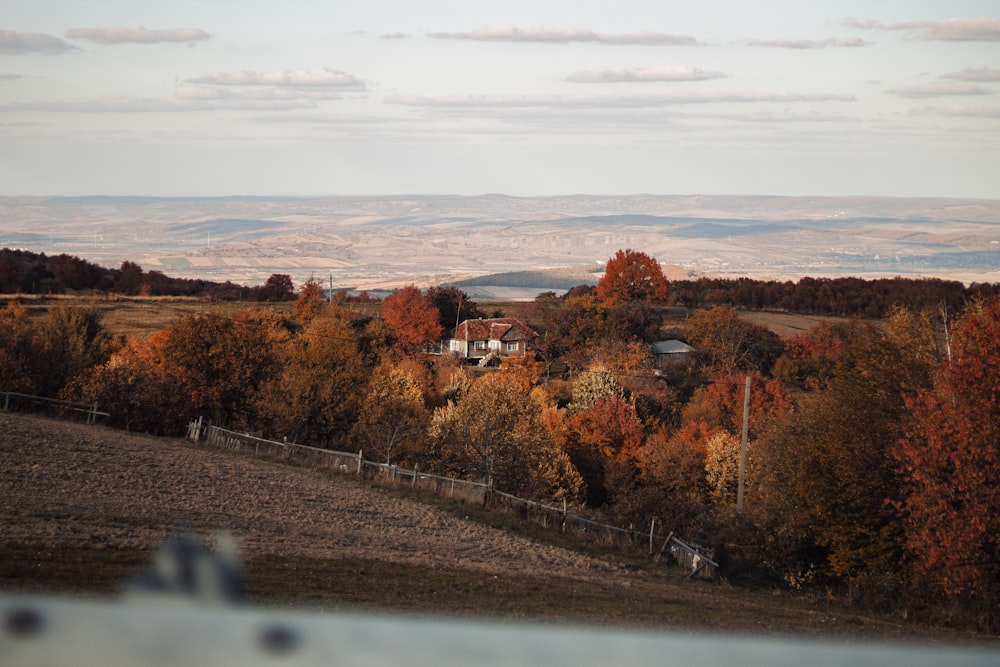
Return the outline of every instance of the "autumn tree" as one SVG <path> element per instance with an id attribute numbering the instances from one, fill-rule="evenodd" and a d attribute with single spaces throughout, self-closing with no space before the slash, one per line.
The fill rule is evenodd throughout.
<path id="1" fill-rule="evenodd" d="M 404 346 L 411 348 L 439 341 L 443 331 L 438 310 L 423 296 L 418 288 L 412 285 L 408 285 L 385 298 L 382 309 L 382 315 L 394 335 Z"/>
<path id="2" fill-rule="evenodd" d="M 936 592 L 976 612 L 987 624 L 1000 622 L 1000 485 L 1000 374 L 1000 299 L 973 305 L 952 330 L 951 359 L 938 364 L 933 386 L 918 392 L 909 405 L 913 416 L 894 453 L 907 487 L 901 506 L 906 518 L 907 546 L 914 559 L 922 579 Z"/>
<path id="3" fill-rule="evenodd" d="M 499 489 L 512 493 L 541 497 L 573 499 L 582 486 L 579 475 L 564 452 L 557 447 L 539 420 L 543 406 L 538 403 L 527 383 L 501 370 L 478 377 L 461 399 L 435 411 L 429 431 L 430 449 L 440 453 L 441 463 L 455 473 L 492 483 Z"/>
<path id="4" fill-rule="evenodd" d="M 292 315 L 294 319 L 301 323 L 306 324 L 319 314 L 326 304 L 326 298 L 322 288 L 319 283 L 311 278 L 304 283 L 302 288 L 292 307 Z"/>
<path id="5" fill-rule="evenodd" d="M 708 310 L 699 310 L 684 323 L 684 335 L 690 345 L 695 348 L 695 352 L 712 373 L 730 375 L 742 371 L 756 371 L 767 374 L 782 351 L 782 342 L 778 336 L 766 328 L 739 317 L 735 309 L 730 306 L 716 306 Z"/>
<path id="6" fill-rule="evenodd" d="M 347 314 L 334 308 L 313 319 L 302 331 L 278 346 L 279 371 L 263 383 L 253 403 L 269 433 L 275 438 L 285 438 L 293 442 L 329 447 L 342 440 L 350 431 L 356 420 L 369 370 L 359 349 L 357 337 Z"/>
<path id="7" fill-rule="evenodd" d="M 96 403 L 110 413 L 108 423 L 117 427 L 161 435 L 181 436 L 187 423 L 199 414 L 193 398 L 197 390 L 189 383 L 183 368 L 167 364 L 162 353 L 164 335 L 160 331 L 148 341 L 133 339 L 112 354 L 108 361 L 92 368 L 74 378 L 67 390 L 67 395 L 72 399 Z"/>
<path id="8" fill-rule="evenodd" d="M 485 318 L 486 316 L 479 308 L 477 302 L 471 299 L 467 293 L 455 287 L 433 286 L 426 290 L 426 298 L 439 312 L 439 322 L 443 331 L 453 330 L 463 321 L 468 319 Z"/>
<path id="9" fill-rule="evenodd" d="M 670 293 L 670 286 L 656 260 L 643 252 L 627 249 L 618 251 L 607 263 L 604 276 L 599 281 L 597 287 L 597 296 L 609 306 L 630 301 L 643 301 L 656 304 L 668 304 Z"/>
<path id="10" fill-rule="evenodd" d="M 0 312 L 0 387 L 7 391 L 34 393 L 36 385 L 32 375 L 32 367 L 35 362 L 35 328 L 28 316 L 26 309 L 15 301 L 11 301 Z"/>
<path id="11" fill-rule="evenodd" d="M 868 323 L 854 322 L 850 346 L 836 360 L 825 389 L 801 397 L 796 411 L 790 413 L 758 441 L 758 453 L 763 467 L 762 482 L 763 505 L 780 511 L 781 531 L 822 548 L 826 554 L 812 564 L 856 586 L 866 585 L 895 571 L 902 555 L 902 523 L 893 504 L 900 499 L 901 489 L 892 453 L 903 431 L 906 415 L 904 398 L 918 391 L 927 376 L 928 359 L 894 343 L 884 329 Z"/>
<path id="12" fill-rule="evenodd" d="M 400 366 L 389 364 L 376 369 L 372 375 L 367 392 L 360 406 L 358 418 L 351 431 L 351 439 L 359 447 L 388 464 L 392 463 L 393 458 L 414 450 L 422 442 L 429 417 L 420 383 L 411 372 Z"/>
<path id="13" fill-rule="evenodd" d="M 567 293 L 563 298 L 541 295 L 533 302 L 529 312 L 529 322 L 540 334 L 531 344 L 541 354 L 548 369 L 560 358 L 576 370 L 586 367 L 589 363 L 588 350 L 599 340 L 602 334 L 605 312 L 605 306 L 588 289 Z"/>
<path id="14" fill-rule="evenodd" d="M 294 299 L 294 284 L 291 278 L 288 274 L 273 274 L 269 276 L 264 285 L 255 287 L 253 293 L 258 301 L 288 301 Z"/>
<path id="15" fill-rule="evenodd" d="M 58 307 L 51 310 L 34 325 L 35 330 L 30 373 L 36 393 L 46 396 L 56 396 L 73 377 L 85 370 L 105 361 L 114 348 L 114 341 L 103 325 L 101 313 L 95 308 L 80 308 Z"/>
<path id="16" fill-rule="evenodd" d="M 234 316 L 219 312 L 209 312 L 182 317 L 163 331 L 162 352 L 164 363 L 180 372 L 187 379 L 194 403 L 200 415 L 221 425 L 255 430 L 257 395 L 263 383 L 274 376 L 279 362 L 277 344 L 288 336 L 278 315 L 257 309 L 240 312 Z"/>

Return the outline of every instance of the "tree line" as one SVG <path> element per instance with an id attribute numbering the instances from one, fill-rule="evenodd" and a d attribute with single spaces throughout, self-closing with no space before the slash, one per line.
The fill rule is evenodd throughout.
<path id="1" fill-rule="evenodd" d="M 710 544 L 729 579 L 836 592 L 865 605 L 996 629 L 1000 620 L 1000 451 L 1000 297 L 916 309 L 899 303 L 878 320 L 849 318 L 823 323 L 787 340 L 741 317 L 729 303 L 696 307 L 677 325 L 664 320 L 677 295 L 654 259 L 636 250 L 616 252 L 596 288 L 581 285 L 562 296 L 542 294 L 523 311 L 537 333 L 535 358 L 506 359 L 498 368 L 473 368 L 450 356 L 427 354 L 424 348 L 462 319 L 483 315 L 478 305 L 457 288 L 403 289 L 384 299 L 379 315 L 327 300 L 316 282 L 305 283 L 288 313 L 253 307 L 232 316 L 214 311 L 183 316 L 147 340 L 110 337 L 95 310 L 58 308 L 32 319 L 14 302 L 0 312 L 0 388 L 98 402 L 118 427 L 177 435 L 199 415 L 217 424 L 271 438 L 345 450 L 431 472 L 486 481 L 503 491 L 581 505 L 619 525 L 647 525 L 654 519 L 688 539 Z M 647 342 L 673 334 L 695 348 L 687 359 L 658 367 Z M 750 390 L 743 509 L 737 510 L 746 379 Z"/>
<path id="2" fill-rule="evenodd" d="M 51 255 L 22 250 L 3 248 L 0 252 L 0 294 L 30 294 L 47 295 L 71 293 L 113 293 L 131 296 L 178 296 L 203 297 L 220 301 L 287 301 L 295 298 L 294 282 L 288 274 L 272 274 L 264 284 L 248 287 L 228 281 L 221 283 L 206 280 L 171 277 L 157 270 L 144 270 L 135 262 L 125 261 L 117 268 L 106 268 L 77 257 L 65 254 Z"/>

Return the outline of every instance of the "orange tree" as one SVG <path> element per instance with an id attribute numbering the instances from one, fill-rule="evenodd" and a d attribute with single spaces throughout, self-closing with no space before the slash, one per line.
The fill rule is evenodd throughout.
<path id="1" fill-rule="evenodd" d="M 627 249 L 618 251 L 607 263 L 604 275 L 597 284 L 597 296 L 608 305 L 612 305 L 632 301 L 643 301 L 658 304 L 667 304 L 670 294 L 670 286 L 656 260 L 643 252 Z"/>
<path id="2" fill-rule="evenodd" d="M 279 370 L 261 384 L 253 402 L 263 424 L 274 438 L 285 438 L 294 442 L 328 447 L 337 444 L 347 435 L 355 422 L 369 372 L 348 314 L 334 307 L 313 318 L 301 332 L 275 347 L 280 363 Z"/>
<path id="3" fill-rule="evenodd" d="M 426 344 L 437 342 L 443 333 L 438 309 L 413 285 L 408 285 L 383 299 L 382 316 L 394 335 L 404 347 L 411 348 Z"/>
<path id="4" fill-rule="evenodd" d="M 1000 484 L 1000 358 L 1000 298 L 973 306 L 954 327 L 951 359 L 938 365 L 933 387 L 919 392 L 910 404 L 913 417 L 895 454 L 906 483 L 906 494 L 901 506 L 906 516 L 907 546 L 925 583 L 937 592 L 981 614 L 980 618 L 995 627 L 1000 620 Z"/>

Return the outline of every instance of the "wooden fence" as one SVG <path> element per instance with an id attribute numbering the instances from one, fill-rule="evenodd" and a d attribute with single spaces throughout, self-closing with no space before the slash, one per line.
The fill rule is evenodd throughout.
<path id="1" fill-rule="evenodd" d="M 16 410 L 37 412 L 41 412 L 62 417 L 68 414 L 75 417 L 85 416 L 87 424 L 94 424 L 99 417 L 110 417 L 109 413 L 98 411 L 96 402 L 92 403 L 77 402 L 12 392 L 0 392 L 4 411 Z"/>
<path id="2" fill-rule="evenodd" d="M 483 483 L 441 476 L 365 460 L 362 451 L 350 453 L 264 439 L 248 434 L 231 431 L 205 423 L 201 418 L 189 424 L 188 439 L 222 448 L 324 468 L 394 485 L 404 485 L 449 497 L 460 497 L 470 502 L 482 503 L 487 508 L 512 513 L 547 527 L 573 532 L 603 543 L 647 551 L 656 561 L 668 554 L 689 571 L 689 577 L 715 578 L 719 576 L 718 566 L 709 550 L 687 544 L 675 536 L 671 530 L 666 536 L 655 532 L 655 520 L 647 532 L 625 529 L 601 523 L 568 511 L 567 503 L 556 506 L 521 498 L 495 489 Z"/>

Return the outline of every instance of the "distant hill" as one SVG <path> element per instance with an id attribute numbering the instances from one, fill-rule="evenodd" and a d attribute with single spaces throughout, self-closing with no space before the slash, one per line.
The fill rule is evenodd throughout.
<path id="1" fill-rule="evenodd" d="M 447 283 L 474 286 L 466 281 L 494 274 L 507 275 L 494 287 L 560 289 L 577 279 L 538 275 L 539 268 L 597 267 L 621 248 L 642 250 L 685 275 L 742 276 L 789 279 L 805 276 L 917 277 L 928 276 L 972 282 L 1000 282 L 1000 200 L 862 197 L 667 196 L 663 195 L 520 197 L 492 194 L 479 196 L 419 195 L 355 197 L 0 197 L 0 246 L 81 257 L 107 267 L 134 260 L 147 270 L 168 271 L 177 277 L 254 285 L 275 273 L 290 274 L 298 286 L 311 276 L 344 288 L 374 289 Z"/>

